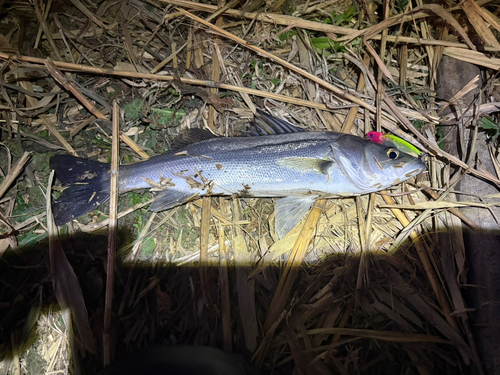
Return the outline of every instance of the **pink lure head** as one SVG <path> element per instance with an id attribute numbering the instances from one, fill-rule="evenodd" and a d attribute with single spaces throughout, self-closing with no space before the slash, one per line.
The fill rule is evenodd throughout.
<path id="1" fill-rule="evenodd" d="M 382 143 L 383 139 L 382 140 L 383 134 L 384 133 L 371 131 L 366 134 L 366 138 L 376 143 Z"/>

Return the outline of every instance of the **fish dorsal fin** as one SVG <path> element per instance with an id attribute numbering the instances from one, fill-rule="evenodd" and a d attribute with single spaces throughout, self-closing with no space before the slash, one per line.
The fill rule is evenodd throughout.
<path id="1" fill-rule="evenodd" d="M 285 120 L 275 117 L 257 108 L 257 112 L 254 117 L 254 121 L 250 123 L 255 127 L 257 131 L 254 135 L 266 135 L 285 134 L 301 132 L 304 132 L 305 130 L 298 127 Z"/>
<path id="2" fill-rule="evenodd" d="M 171 151 L 176 152 L 180 151 L 192 144 L 205 140 L 214 138 L 218 138 L 218 136 L 214 134 L 207 130 L 196 128 L 188 129 L 181 132 L 174 140 L 171 145 Z"/>
<path id="3" fill-rule="evenodd" d="M 149 211 L 157 212 L 166 210 L 185 203 L 194 198 L 199 194 L 191 192 L 184 192 L 168 188 L 166 188 L 156 193 L 155 193 L 153 202 L 149 208 Z"/>
<path id="4" fill-rule="evenodd" d="M 284 237 L 299 223 L 302 218 L 309 210 L 317 197 L 315 196 L 310 196 L 308 197 L 289 197 L 278 199 L 275 208 L 275 225 L 276 231 L 280 239 Z"/>
<path id="5" fill-rule="evenodd" d="M 302 157 L 287 157 L 278 160 L 277 163 L 278 165 L 300 172 L 309 172 L 313 171 L 320 174 L 328 175 L 333 167 L 334 163 L 333 161 L 321 159 Z"/>

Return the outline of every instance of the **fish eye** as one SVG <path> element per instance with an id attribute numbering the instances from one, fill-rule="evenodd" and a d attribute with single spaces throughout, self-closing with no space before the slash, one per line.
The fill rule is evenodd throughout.
<path id="1" fill-rule="evenodd" d="M 397 149 L 393 148 L 387 148 L 386 151 L 387 156 L 391 159 L 393 160 L 398 158 L 399 156 L 399 151 Z"/>

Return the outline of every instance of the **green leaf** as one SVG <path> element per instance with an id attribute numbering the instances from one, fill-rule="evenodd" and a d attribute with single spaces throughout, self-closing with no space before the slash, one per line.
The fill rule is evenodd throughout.
<path id="1" fill-rule="evenodd" d="M 131 102 L 124 107 L 124 113 L 125 119 L 129 121 L 139 119 L 142 113 L 141 108 L 143 101 L 141 98 L 136 98 Z"/>
<path id="2" fill-rule="evenodd" d="M 397 1 L 395 5 L 397 9 L 398 7 L 400 10 L 404 10 L 408 4 L 408 0 L 400 0 L 402 1 Z"/>
<path id="3" fill-rule="evenodd" d="M 327 49 L 332 48 L 332 47 L 335 42 L 334 40 L 327 37 L 320 37 L 318 38 L 312 38 L 311 41 L 314 48 L 321 49 Z"/>
<path id="4" fill-rule="evenodd" d="M 151 198 L 151 194 L 147 192 L 142 193 L 142 194 L 134 192 L 131 192 L 127 194 L 127 195 L 129 202 L 130 205 L 132 206 L 143 203 L 147 201 Z"/>
<path id="5" fill-rule="evenodd" d="M 180 109 L 176 112 L 175 110 L 171 109 L 150 108 L 151 115 L 147 117 L 152 118 L 153 116 L 156 120 L 156 123 L 163 126 L 170 125 L 172 121 L 173 116 L 173 121 L 172 125 L 175 127 L 179 125 L 182 119 L 186 114 L 184 110 Z"/>
<path id="6" fill-rule="evenodd" d="M 352 5 L 351 5 L 342 13 L 337 14 L 336 12 L 332 12 L 332 22 L 330 22 L 336 26 L 342 25 L 340 24 L 344 23 L 349 23 L 356 14 L 356 8 Z"/>
<path id="7" fill-rule="evenodd" d="M 311 38 L 311 42 L 314 48 L 322 51 L 327 50 L 332 50 L 336 52 L 345 52 L 346 50 L 344 42 L 337 42 L 330 38 L 326 37 L 320 37 L 316 38 Z M 360 38 L 350 41 L 349 45 L 354 46 L 360 44 Z"/>
<path id="8" fill-rule="evenodd" d="M 164 126 L 172 124 L 172 117 L 173 119 L 173 126 L 178 126 L 183 118 L 186 114 L 184 110 L 180 109 L 176 113 L 174 109 L 163 108 L 159 108 L 151 107 L 149 111 L 148 119 L 153 122 L 159 125 Z M 131 121 L 141 119 L 143 115 L 142 108 L 144 100 L 140 98 L 136 98 L 131 102 L 124 107 L 124 116 L 127 121 Z"/>
<path id="9" fill-rule="evenodd" d="M 34 246 L 43 239 L 47 237 L 47 232 L 41 234 L 37 233 L 36 234 L 34 230 L 20 236 L 18 236 L 18 246 L 21 248 Z"/>
<path id="10" fill-rule="evenodd" d="M 293 30 L 288 30 L 278 35 L 278 39 L 281 41 L 283 41 L 287 40 L 291 38 L 298 33 L 297 32 L 295 29 L 291 29 Z"/>
<path id="11" fill-rule="evenodd" d="M 21 222 L 25 221 L 26 220 L 30 217 L 32 216 L 29 204 L 25 202 L 21 195 L 17 193 L 15 200 L 16 204 L 11 215 L 14 216 L 16 221 Z"/>
<path id="12" fill-rule="evenodd" d="M 495 123 L 488 118 L 487 117 L 483 117 L 480 124 L 482 128 L 486 131 L 487 135 L 490 136 L 492 141 L 495 143 L 500 135 L 500 125 L 496 123 Z"/>
<path id="13" fill-rule="evenodd" d="M 493 122 L 488 118 L 487 117 L 483 117 L 481 120 L 481 127 L 484 129 L 500 129 L 500 125 Z"/>

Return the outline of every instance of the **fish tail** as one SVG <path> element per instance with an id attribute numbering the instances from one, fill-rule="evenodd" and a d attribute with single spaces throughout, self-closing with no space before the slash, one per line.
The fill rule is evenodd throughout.
<path id="1" fill-rule="evenodd" d="M 52 209 L 56 225 L 62 225 L 76 218 L 93 210 L 109 199 L 110 191 L 110 164 L 98 162 L 69 155 L 55 155 L 50 160 L 50 165 L 51 169 L 55 170 L 55 177 L 61 182 L 62 186 L 66 188 L 62 193 L 57 200 L 53 201 L 52 205 Z"/>

